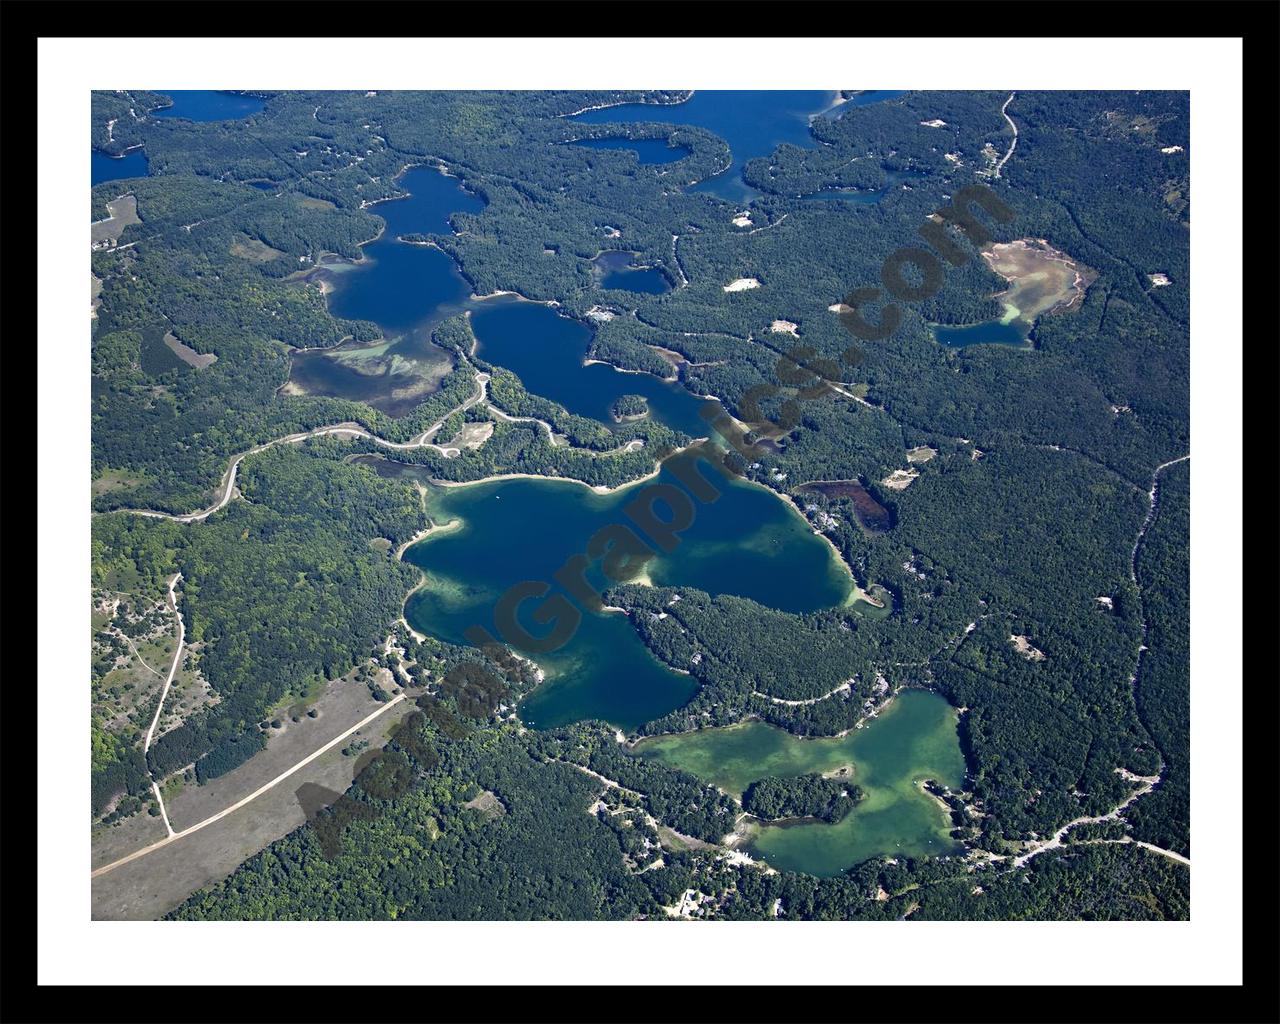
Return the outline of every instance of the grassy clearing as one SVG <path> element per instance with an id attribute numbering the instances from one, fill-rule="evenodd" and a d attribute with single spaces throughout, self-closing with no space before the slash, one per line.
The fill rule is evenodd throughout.
<path id="1" fill-rule="evenodd" d="M 107 241 L 115 242 L 119 239 L 125 228 L 131 224 L 143 223 L 137 215 L 137 201 L 134 195 L 126 195 L 107 203 L 109 218 L 91 225 L 91 243 L 97 243 Z"/>
<path id="2" fill-rule="evenodd" d="M 304 715 L 308 709 L 320 699 L 329 683 L 322 679 L 314 679 L 302 694 L 287 693 L 264 713 L 263 718 L 269 720 Z M 355 668 L 344 679 L 344 681 L 354 677 Z"/>
<path id="3" fill-rule="evenodd" d="M 91 482 L 91 493 L 95 498 L 102 494 L 114 491 L 133 489 L 148 481 L 147 476 L 143 474 L 133 473 L 123 470 L 107 469 Z"/>
<path id="4" fill-rule="evenodd" d="M 231 255 L 254 262 L 270 262 L 286 254 L 270 246 L 260 240 L 241 233 L 231 244 L 229 250 Z"/>
<path id="5" fill-rule="evenodd" d="M 203 369 L 217 360 L 216 354 L 210 353 L 200 354 L 183 343 L 171 332 L 167 332 L 164 337 L 164 343 L 180 360 L 196 369 Z"/>

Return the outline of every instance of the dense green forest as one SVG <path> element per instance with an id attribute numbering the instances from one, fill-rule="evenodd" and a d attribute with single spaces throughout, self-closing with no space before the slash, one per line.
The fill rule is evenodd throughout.
<path id="1" fill-rule="evenodd" d="M 169 521 L 115 514 L 93 519 L 94 583 L 106 587 L 119 580 L 157 581 L 175 572 L 183 573 L 183 613 L 189 643 L 205 642 L 202 671 L 221 700 L 158 738 L 148 753 L 149 767 L 161 778 L 193 762 L 201 780 L 229 771 L 262 747 L 256 727 L 265 710 L 289 693 L 304 695 L 316 680 L 336 678 L 373 652 L 399 614 L 404 594 L 417 580 L 413 570 L 370 548 L 368 541 L 379 536 L 400 544 L 426 522 L 413 489 L 340 460 L 341 443 L 319 439 L 302 448 L 273 448 L 245 461 L 239 482 L 246 500 L 229 504 L 225 512 L 194 528 Z M 145 782 L 135 750 L 122 753 L 123 767 L 105 766 L 95 774 L 95 806 L 104 806 L 123 781 L 131 792 Z"/>
<path id="2" fill-rule="evenodd" d="M 1167 468 L 1159 478 L 1157 514 L 1144 537 L 1136 561 L 1147 623 L 1146 645 L 1136 684 L 1137 710 L 1165 761 L 1161 787 L 1141 799 L 1126 815 L 1135 837 L 1190 857 L 1190 736 L 1189 665 L 1190 653 L 1189 560 L 1190 470 L 1188 461 Z"/>
<path id="3" fill-rule="evenodd" d="M 392 812 L 342 822 L 342 855 L 325 857 L 310 825 L 277 842 L 177 911 L 176 917 L 660 918 L 688 887 L 709 895 L 714 917 L 1186 918 L 1188 870 L 1134 844 L 1083 841 L 1128 836 L 1189 857 L 1187 582 L 1189 467 L 1178 463 L 1161 473 L 1158 508 L 1132 561 L 1154 468 L 1189 451 L 1189 99 L 1179 92 L 917 92 L 812 121 L 813 147 L 785 146 L 745 164 L 753 228 L 733 224 L 738 207 L 689 185 L 720 172 L 730 153 L 713 132 L 662 120 L 681 92 L 264 92 L 265 110 L 242 121 L 199 122 L 152 117 L 164 94 L 95 92 L 91 144 L 110 155 L 142 145 L 151 174 L 91 189 L 92 220 L 121 194 L 136 197 L 138 221 L 90 257 L 103 289 L 92 327 L 93 583 L 156 590 L 181 571 L 185 625 L 216 698 L 149 749 L 95 732 L 94 815 L 190 764 L 201 782 L 234 768 L 264 745 L 264 711 L 372 659 L 419 576 L 371 540 L 402 544 L 428 524 L 411 474 L 458 482 L 514 471 L 614 486 L 650 473 L 657 458 L 690 440 L 658 421 L 635 394 L 616 401 L 611 424 L 574 414 L 478 356 L 467 315 L 441 317 L 431 337 L 454 363 L 435 390 L 398 418 L 358 401 L 291 393 L 292 353 L 382 338 L 376 323 L 335 317 L 309 272 L 324 261 L 354 261 L 386 225 L 374 202 L 403 194 L 396 179 L 410 165 L 439 164 L 487 202 L 482 212 L 453 215 L 450 232 L 412 236 L 447 252 L 476 294 L 515 291 L 592 326 L 591 358 L 670 379 L 715 398 L 767 440 L 742 470 L 797 503 L 885 608 L 862 603 L 799 616 L 686 588 L 619 586 L 609 593 L 655 656 L 700 684 L 690 703 L 635 730 L 648 735 L 760 718 L 799 735 L 835 736 L 903 686 L 930 686 L 961 707 L 972 847 L 1003 856 L 1081 816 L 1107 813 L 1132 790 L 1125 774 L 1162 778 L 1114 827 L 1094 829 L 1018 868 L 963 860 L 871 861 L 833 880 L 722 862 L 712 850 L 744 810 L 762 817 L 842 816 L 857 793 L 830 780 L 761 780 L 740 805 L 689 775 L 627 754 L 600 722 L 526 734 L 490 712 L 485 694 L 436 692 L 467 724 L 423 708 L 432 759 L 391 743 L 412 768 L 412 786 L 386 797 L 353 785 L 352 800 Z M 883 338 L 854 338 L 832 306 L 882 282 L 881 267 L 964 188 L 981 181 L 1014 215 L 982 221 L 992 240 L 1042 239 L 1096 273 L 1077 305 L 1034 322 L 1027 346 L 938 344 L 932 327 L 997 319 L 1006 284 L 954 230 L 963 254 L 928 298 L 898 301 L 899 324 Z M 346 422 L 403 445 L 445 419 L 435 442 L 458 437 L 465 423 L 493 424 L 485 442 L 449 456 L 425 444 L 391 453 L 373 440 L 319 438 L 250 455 L 239 466 L 237 499 L 199 523 L 140 518 L 125 509 L 186 513 L 211 505 L 232 456 L 284 435 Z M 601 288 L 593 259 L 621 247 L 676 285 L 660 295 Z M 566 143 L 604 137 L 665 140 L 682 154 L 668 165 Z M 590 126 L 565 115 L 622 101 L 654 104 L 652 122 Z M 817 202 L 801 198 L 826 189 L 887 190 L 878 203 Z M 489 656 L 431 641 L 433 670 Z M 1019 130 L 1016 154 L 994 174 L 1010 142 L 1004 104 Z M 502 814 L 466 806 L 480 791 L 496 794 Z M 873 321 L 889 309 L 885 294 L 858 306 Z M 174 343 L 217 360 L 201 366 L 177 356 Z M 815 493 L 813 481 L 857 484 Z M 739 277 L 761 286 L 728 293 Z"/>
<path id="4" fill-rule="evenodd" d="M 225 880 L 193 896 L 169 916 L 173 919 L 664 919 L 687 888 L 706 895 L 705 916 L 727 919 L 1177 919 L 1186 917 L 1189 899 L 1187 869 L 1134 845 L 1076 845 L 1045 853 L 1020 868 L 966 864 L 955 859 L 869 861 L 836 878 L 820 879 L 794 872 L 766 873 L 751 865 L 735 865 L 688 840 L 713 833 L 721 800 L 683 774 L 654 763 L 603 750 L 614 743 L 605 731 L 583 726 L 557 734 L 517 731 L 511 727 L 444 729 L 423 717 L 414 736 L 397 736 L 382 768 L 372 764 L 347 794 L 352 803 L 335 832 L 322 815 L 249 860 Z M 565 762 L 574 750 L 594 771 L 633 765 L 618 790 Z M 414 779 L 408 791 L 388 801 L 383 778 L 392 765 Z M 654 825 L 696 802 L 701 812 L 663 834 Z M 470 805 L 484 792 L 497 799 L 486 811 Z"/>
<path id="5" fill-rule="evenodd" d="M 830 823 L 841 820 L 862 797 L 861 788 L 834 778 L 826 778 L 819 774 L 809 774 L 793 778 L 766 777 L 751 784 L 743 795 L 742 804 L 744 811 L 765 820 L 811 817 Z"/>

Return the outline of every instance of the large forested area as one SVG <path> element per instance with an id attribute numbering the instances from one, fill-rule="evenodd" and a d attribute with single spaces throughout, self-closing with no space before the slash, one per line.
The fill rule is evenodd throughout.
<path id="1" fill-rule="evenodd" d="M 857 578 L 887 600 L 880 617 L 838 608 L 799 617 L 736 598 L 628 585 L 612 591 L 655 656 L 701 684 L 689 705 L 638 729 L 647 735 L 761 718 L 801 735 L 830 736 L 854 726 L 877 687 L 932 686 L 963 709 L 965 844 L 1003 860 L 870 861 L 833 880 L 720 861 L 714 848 L 742 807 L 685 773 L 627 755 L 602 722 L 526 733 L 495 709 L 454 730 L 424 717 L 431 758 L 392 742 L 413 784 L 392 796 L 356 781 L 351 797 L 376 811 L 344 823 L 342 852 L 331 857 L 305 826 L 178 910 L 179 917 L 658 917 L 690 887 L 710 896 L 710 917 L 1186 917 L 1188 869 L 1131 842 L 1070 842 L 1013 869 L 1011 856 L 1075 818 L 1104 814 L 1125 800 L 1136 776 L 1162 778 L 1104 838 L 1140 840 L 1189 857 L 1187 595 L 1189 463 L 1161 472 L 1158 505 L 1133 560 L 1156 467 L 1189 452 L 1189 109 L 1185 93 L 1018 93 L 1007 109 L 1019 132 L 1015 154 L 993 174 L 1012 137 L 1001 111 L 1008 92 L 914 93 L 813 121 L 813 147 L 786 146 L 746 164 L 752 224 L 734 224 L 739 207 L 687 186 L 722 169 L 727 145 L 706 129 L 664 124 L 661 108 L 684 94 L 654 93 L 261 93 L 266 109 L 242 120 L 204 123 L 151 117 L 161 94 L 94 94 L 93 147 L 109 154 L 142 144 L 151 174 L 93 188 L 93 221 L 121 194 L 136 196 L 138 221 L 91 256 L 102 290 L 93 325 L 94 586 L 154 593 L 181 572 L 182 614 L 216 701 L 159 738 L 145 758 L 139 744 L 116 743 L 95 757 L 94 814 L 193 763 L 200 780 L 228 771 L 263 745 L 262 714 L 374 656 L 418 578 L 392 552 L 429 524 L 414 488 L 347 459 L 385 450 L 372 442 L 319 438 L 247 456 L 226 507 L 193 524 L 131 515 L 129 508 L 186 514 L 214 503 L 232 456 L 286 434 L 349 421 L 402 444 L 468 400 L 486 371 L 490 399 L 453 416 L 441 440 L 470 420 L 492 420 L 492 435 L 454 458 L 424 446 L 394 456 L 455 482 L 513 470 L 614 485 L 651 472 L 655 453 L 688 440 L 649 418 L 606 425 L 570 413 L 477 356 L 465 316 L 443 320 L 434 336 L 455 367 L 417 408 L 397 418 L 357 401 L 289 393 L 291 352 L 379 338 L 377 324 L 337 319 L 305 272 L 327 257 L 354 260 L 383 227 L 375 201 L 399 195 L 395 179 L 410 165 L 441 165 L 487 202 L 482 212 L 454 215 L 451 232 L 420 236 L 450 255 L 476 294 L 515 291 L 593 326 L 592 357 L 667 377 L 676 352 L 684 386 L 749 421 L 760 385 L 777 388 L 760 410 L 773 417 L 786 397 L 798 415 L 746 472 L 815 511 Z M 1005 282 L 977 258 L 950 265 L 936 295 L 898 303 L 902 323 L 885 339 L 853 338 L 833 307 L 857 287 L 877 285 L 887 255 L 922 241 L 918 229 L 963 186 L 989 186 L 1015 216 L 983 222 L 995 240 L 1042 239 L 1096 274 L 1081 303 L 1035 321 L 1029 346 L 941 346 L 931 328 L 999 318 Z M 591 260 L 616 247 L 676 284 L 661 295 L 602 288 Z M 633 153 L 562 145 L 575 138 L 665 138 L 686 153 L 670 165 L 639 164 Z M 563 116 L 592 106 L 654 102 L 652 124 L 585 125 Z M 799 343 L 809 366 L 836 366 L 841 388 L 813 398 L 779 356 Z M 870 528 L 855 497 L 797 490 L 811 481 L 854 481 L 885 513 Z M 877 188 L 899 182 L 880 203 L 815 202 L 796 197 L 828 188 Z M 904 488 L 884 482 L 909 466 L 919 474 Z M 179 359 L 169 338 L 214 362 Z M 904 453 L 920 445 L 937 455 L 910 465 Z M 444 662 L 478 654 L 434 645 Z M 726 292 L 741 277 L 760 287 Z"/>

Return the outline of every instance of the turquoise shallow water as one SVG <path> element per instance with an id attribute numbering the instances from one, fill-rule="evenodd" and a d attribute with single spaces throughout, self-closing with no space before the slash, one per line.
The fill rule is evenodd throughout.
<path id="1" fill-rule="evenodd" d="M 637 745 L 636 752 L 690 772 L 738 796 L 754 781 L 767 776 L 790 777 L 853 765 L 852 783 L 864 790 L 864 799 L 838 824 L 812 823 L 762 827 L 749 846 L 751 852 L 775 867 L 831 877 L 870 857 L 943 855 L 959 849 L 950 835 L 950 815 L 918 784 L 927 778 L 957 790 L 964 785 L 966 766 L 957 733 L 957 711 L 937 694 L 919 690 L 901 692 L 877 718 L 842 738 L 803 739 L 761 722 L 654 738 Z"/>

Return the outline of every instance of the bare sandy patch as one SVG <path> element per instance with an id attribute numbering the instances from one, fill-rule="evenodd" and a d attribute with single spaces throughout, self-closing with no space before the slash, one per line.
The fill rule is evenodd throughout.
<path id="1" fill-rule="evenodd" d="M 493 434 L 496 425 L 491 421 L 472 423 L 466 423 L 457 437 L 451 442 L 456 446 L 465 449 L 476 449 L 482 446 Z"/>
<path id="2" fill-rule="evenodd" d="M 494 792 L 485 790 L 471 800 L 464 803 L 464 807 L 477 810 L 488 819 L 500 817 L 506 814 L 506 807 Z"/>
<path id="3" fill-rule="evenodd" d="M 1019 319 L 1028 323 L 1045 314 L 1065 311 L 1078 307 L 1088 287 L 1097 277 L 1096 271 L 1072 259 L 1064 253 L 1054 248 L 1044 239 L 1023 238 L 1009 243 L 996 243 L 982 251 L 982 256 L 990 268 L 1010 283 L 1011 287 L 996 297 L 1006 308 L 1005 321 Z"/>
<path id="4" fill-rule="evenodd" d="M 918 446 L 907 451 L 906 456 L 909 463 L 926 463 L 933 459 L 938 454 L 937 450 L 929 446 Z"/>
<path id="5" fill-rule="evenodd" d="M 776 333 L 785 333 L 798 337 L 798 324 L 787 320 L 778 319 L 771 322 L 770 331 Z"/>
<path id="6" fill-rule="evenodd" d="M 722 288 L 726 292 L 735 292 L 758 288 L 761 284 L 758 279 L 752 278 L 739 278 Z"/>
<path id="7" fill-rule="evenodd" d="M 881 481 L 882 485 L 891 490 L 905 490 L 919 476 L 919 472 L 913 468 L 905 470 L 899 469 L 894 471 L 887 477 Z"/>
<path id="8" fill-rule="evenodd" d="M 1031 644 L 1029 637 L 1022 635 L 1010 634 L 1009 638 L 1015 649 L 1020 654 L 1029 660 L 1036 661 L 1043 661 L 1046 657 L 1043 652 L 1038 649 Z"/>

